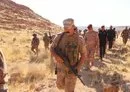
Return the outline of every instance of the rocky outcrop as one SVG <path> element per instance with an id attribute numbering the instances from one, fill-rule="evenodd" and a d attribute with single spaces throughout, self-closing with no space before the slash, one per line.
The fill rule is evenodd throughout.
<path id="1" fill-rule="evenodd" d="M 23 5 L 17 4 L 14 2 L 10 0 L 0 0 L 0 28 L 9 30 L 13 30 L 28 29 L 30 30 L 35 29 L 43 29 L 41 30 L 45 29 L 48 30 L 56 28 L 59 28 L 59 26 L 58 26 L 53 23 L 52 23 L 48 20 L 42 17 L 34 12 L 29 8 Z"/>

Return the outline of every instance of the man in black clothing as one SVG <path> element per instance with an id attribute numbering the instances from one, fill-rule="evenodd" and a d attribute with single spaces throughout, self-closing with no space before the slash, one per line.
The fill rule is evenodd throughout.
<path id="1" fill-rule="evenodd" d="M 107 30 L 107 38 L 109 46 L 109 50 L 112 48 L 114 40 L 115 40 L 116 33 L 114 28 L 111 26 L 110 25 L 110 29 Z"/>
<path id="2" fill-rule="evenodd" d="M 107 33 L 105 29 L 105 25 L 104 27 L 103 25 L 99 31 L 99 41 L 100 55 L 100 56 L 101 61 L 103 57 L 104 57 L 106 49 L 107 35 Z"/>

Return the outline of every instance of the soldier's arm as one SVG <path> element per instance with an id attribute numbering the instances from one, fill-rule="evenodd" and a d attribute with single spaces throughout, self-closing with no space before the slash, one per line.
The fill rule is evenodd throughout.
<path id="1" fill-rule="evenodd" d="M 95 38 L 96 42 L 96 54 L 99 54 L 99 37 L 97 32 L 96 34 L 96 40 Z"/>
<path id="2" fill-rule="evenodd" d="M 108 43 L 108 32 L 106 30 L 106 43 Z"/>
<path id="3" fill-rule="evenodd" d="M 33 45 L 33 40 L 32 38 L 31 45 Z"/>
<path id="4" fill-rule="evenodd" d="M 80 58 L 79 62 L 77 66 L 78 72 L 80 70 L 83 64 L 86 59 L 86 49 L 85 40 L 82 38 L 80 38 L 79 41 L 79 48 L 80 46 L 79 51 L 81 52 L 79 52 L 81 57 Z"/>
<path id="5" fill-rule="evenodd" d="M 117 33 L 114 29 L 114 40 L 116 37 Z"/>
<path id="6" fill-rule="evenodd" d="M 40 43 L 40 41 L 38 37 L 38 46 Z"/>

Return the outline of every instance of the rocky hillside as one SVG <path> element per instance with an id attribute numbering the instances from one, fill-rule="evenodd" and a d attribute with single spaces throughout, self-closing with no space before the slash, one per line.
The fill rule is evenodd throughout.
<path id="1" fill-rule="evenodd" d="M 42 29 L 48 30 L 56 28 L 59 28 L 59 26 L 58 26 L 53 23 L 52 23 L 48 20 L 40 16 L 34 12 L 29 8 L 23 5 L 17 4 L 14 2 L 10 0 L 0 0 L 0 29 L 13 30 L 27 29 L 28 30 L 36 29 L 40 29 L 44 30 Z"/>

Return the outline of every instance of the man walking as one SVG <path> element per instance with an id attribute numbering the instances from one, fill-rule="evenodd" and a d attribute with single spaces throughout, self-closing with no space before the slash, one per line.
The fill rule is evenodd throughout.
<path id="1" fill-rule="evenodd" d="M 50 38 L 49 37 L 46 32 L 45 34 L 44 32 L 43 43 L 44 41 L 44 46 L 45 50 L 49 49 Z"/>
<path id="2" fill-rule="evenodd" d="M 109 50 L 111 50 L 113 45 L 114 40 L 115 42 L 116 33 L 112 26 L 109 27 L 111 28 L 107 30 L 107 37 L 109 48 Z"/>
<path id="3" fill-rule="evenodd" d="M 99 37 L 99 42 L 100 54 L 100 58 L 102 62 L 102 59 L 104 56 L 106 52 L 106 47 L 107 37 L 107 33 L 105 29 L 105 25 L 104 27 L 103 25 L 99 31 L 99 35 L 98 33 Z"/>
<path id="4" fill-rule="evenodd" d="M 38 51 L 39 41 L 39 37 L 38 39 L 37 34 L 33 34 L 33 37 L 31 43 L 31 47 L 32 45 L 31 49 L 34 53 L 34 54 L 38 55 Z"/>
<path id="5" fill-rule="evenodd" d="M 67 62 L 62 60 L 64 59 L 61 59 L 61 57 L 57 55 L 54 49 L 55 48 L 57 47 L 65 56 L 69 59 L 69 64 L 74 68 L 78 70 L 76 71 L 79 71 L 83 63 L 84 63 L 86 50 L 84 38 L 83 40 L 83 37 L 79 36 L 78 32 L 76 31 L 78 30 L 75 30 L 74 20 L 72 18 L 68 18 L 63 21 L 64 28 L 64 32 L 61 33 L 57 35 L 52 44 L 51 48 L 51 52 L 54 57 L 55 57 L 56 61 L 55 64 L 56 62 L 57 70 L 57 79 L 56 83 L 58 88 L 60 89 L 64 89 L 65 91 L 66 92 L 74 92 L 75 87 L 76 83 L 76 79 L 77 79 L 73 72 L 71 72 L 69 68 L 65 66 L 63 62 Z"/>
<path id="6" fill-rule="evenodd" d="M 127 27 L 122 31 L 121 36 L 123 40 L 124 45 L 126 45 L 126 44 L 128 40 L 129 35 L 129 31 Z"/>
<path id="7" fill-rule="evenodd" d="M 94 55 L 96 51 L 97 55 L 99 51 L 98 52 L 99 48 L 99 40 L 98 33 L 97 32 L 93 30 L 92 24 L 88 25 L 87 29 L 88 27 L 88 32 L 86 32 L 85 36 L 84 36 L 87 50 L 87 59 L 86 64 L 87 62 L 87 68 L 90 69 L 90 68 L 93 64 L 94 60 Z"/>

